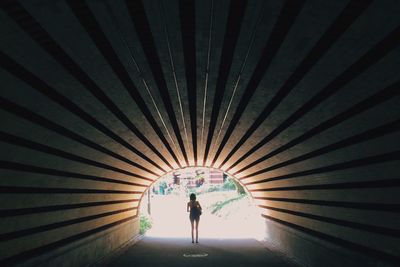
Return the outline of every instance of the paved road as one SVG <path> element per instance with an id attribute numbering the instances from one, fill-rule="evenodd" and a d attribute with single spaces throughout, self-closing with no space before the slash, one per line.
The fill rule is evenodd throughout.
<path id="1" fill-rule="evenodd" d="M 292 267 L 297 266 L 272 250 L 268 249 L 265 245 L 253 239 L 202 239 L 199 244 L 192 244 L 188 238 L 167 238 L 145 237 L 134 245 L 128 248 L 121 254 L 116 256 L 109 262 L 107 266 L 115 266 L 122 267 L 126 266 L 145 267 L 177 267 L 181 266 L 194 267 L 221 267 L 225 266 L 234 267 L 250 267 L 264 266 L 273 267 L 277 266 L 282 267 L 288 266 Z"/>

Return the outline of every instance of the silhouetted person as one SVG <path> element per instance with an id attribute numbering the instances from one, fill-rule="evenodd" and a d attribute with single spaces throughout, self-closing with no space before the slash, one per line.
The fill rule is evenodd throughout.
<path id="1" fill-rule="evenodd" d="M 196 243 L 198 243 L 198 229 L 200 218 L 200 214 L 201 216 L 202 209 L 199 202 L 197 201 L 196 200 L 196 196 L 193 192 L 190 196 L 190 200 L 187 204 L 187 211 L 190 212 L 190 216 L 189 216 L 191 224 L 191 231 L 192 243 L 194 243 L 194 222 L 196 222 Z"/>

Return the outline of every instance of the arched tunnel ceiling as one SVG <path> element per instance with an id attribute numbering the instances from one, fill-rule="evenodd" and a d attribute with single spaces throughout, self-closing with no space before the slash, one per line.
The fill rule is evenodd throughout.
<path id="1" fill-rule="evenodd" d="M 45 1 L 25 1 L 21 4 L 11 1 L 3 6 L 2 23 L 3 110 L 18 118 L 17 108 L 22 109 L 28 123 L 15 125 L 21 120 L 9 118 L 5 128 L 25 137 L 36 138 L 39 143 L 52 144 L 53 135 L 67 140 L 74 152 L 85 152 L 99 160 L 152 179 L 157 175 L 174 168 L 190 165 L 203 165 L 221 167 L 241 178 L 299 155 L 298 150 L 305 152 L 314 148 L 313 143 L 333 143 L 332 135 L 339 139 L 351 136 L 352 132 L 348 124 L 359 110 L 348 109 L 371 96 L 369 109 L 382 102 L 374 96 L 398 79 L 399 5 L 365 1 L 327 3 L 319 1 L 231 1 L 170 1 L 166 3 L 158 1 L 89 1 L 51 2 Z M 381 120 L 378 111 L 353 130 L 358 132 Z M 46 118 L 66 129 L 61 134 L 43 125 Z M 69 130 L 80 135 L 76 145 L 70 144 Z M 41 127 L 40 136 L 26 135 L 27 131 L 35 135 L 39 123 Z M 390 98 L 390 87 L 382 97 Z M 41 117 L 40 123 L 35 121 L 33 113 Z M 334 117 L 345 110 L 347 116 Z"/>
<path id="2" fill-rule="evenodd" d="M 142 193 L 151 182 L 170 170 L 187 166 L 211 166 L 225 170 L 239 179 L 261 200 L 284 197 L 278 193 L 283 190 L 323 189 L 398 186 L 396 166 L 399 159 L 399 139 L 400 1 L 257 1 L 61 1 L 27 0 L 23 1 L 2 1 L 0 18 L 1 36 L 1 156 L 0 167 L 9 180 L 2 180 L 2 188 L 11 192 L 52 191 L 48 188 L 90 190 L 129 190 Z M 357 201 L 347 194 L 342 200 L 352 202 L 372 200 L 369 195 L 357 195 Z M 393 199 L 383 192 L 377 192 L 376 198 L 383 203 L 392 203 Z M 328 201 L 336 199 L 329 191 L 321 199 Z M 277 212 L 280 208 L 264 206 Z M 42 175 L 54 177 L 46 181 Z"/>

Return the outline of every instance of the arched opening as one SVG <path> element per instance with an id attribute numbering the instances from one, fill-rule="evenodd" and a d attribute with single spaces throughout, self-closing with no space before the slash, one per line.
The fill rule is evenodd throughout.
<path id="1" fill-rule="evenodd" d="M 231 238 L 254 238 L 260 240 L 265 237 L 265 220 L 261 217 L 261 213 L 250 193 L 236 178 L 218 169 L 207 167 L 188 167 L 168 172 L 155 181 L 142 196 L 140 207 L 140 212 L 141 233 L 155 237 L 190 237 L 190 229 L 189 214 L 186 208 L 190 193 L 195 193 L 203 209 L 200 221 L 199 234 L 201 238 L 220 238 L 224 239 Z"/>

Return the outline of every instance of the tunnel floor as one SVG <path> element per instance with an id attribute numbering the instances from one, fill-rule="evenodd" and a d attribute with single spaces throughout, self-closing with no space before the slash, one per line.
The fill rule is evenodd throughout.
<path id="1" fill-rule="evenodd" d="M 261 266 L 266 267 L 283 266 L 299 266 L 287 258 L 270 248 L 265 244 L 253 239 L 200 239 L 200 244 L 192 244 L 188 238 L 167 238 L 145 237 L 134 245 L 127 248 L 121 253 L 113 257 L 105 266 L 133 266 L 137 267 L 146 266 L 150 266 L 154 267 L 159 266 L 167 267 L 172 266 L 200 266 L 204 267 L 213 266 L 217 267 L 227 266 L 231 267 L 242 266 L 250 266 L 254 267 Z"/>

